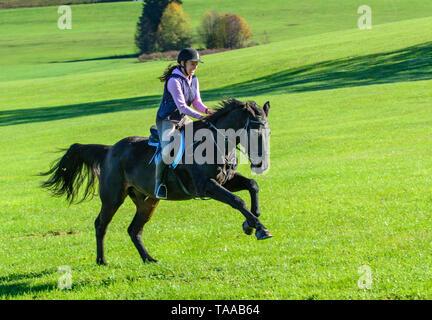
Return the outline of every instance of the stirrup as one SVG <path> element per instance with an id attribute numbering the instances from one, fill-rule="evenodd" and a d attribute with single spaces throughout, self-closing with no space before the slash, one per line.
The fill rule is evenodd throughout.
<path id="1" fill-rule="evenodd" d="M 167 189 L 165 185 L 163 184 L 159 184 L 156 189 L 156 190 L 155 194 L 156 198 L 161 199 L 166 199 L 167 197 Z"/>

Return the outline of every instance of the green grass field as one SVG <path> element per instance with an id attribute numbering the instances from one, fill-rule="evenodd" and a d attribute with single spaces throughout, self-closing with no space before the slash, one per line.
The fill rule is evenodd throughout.
<path id="1" fill-rule="evenodd" d="M 26 1 L 18 0 L 0 0 L 0 9 L 21 8 L 26 7 L 24 8 L 34 7 L 57 6 L 66 4 L 70 5 L 85 4 L 98 3 L 107 2 L 111 2 L 130 1 L 128 0 L 66 0 L 68 1 L 62 0 L 24 0 Z"/>
<path id="2" fill-rule="evenodd" d="M 143 264 L 126 230 L 136 212 L 132 201 L 127 200 L 117 213 L 109 227 L 105 243 L 108 267 L 96 266 L 96 247 L 93 223 L 99 211 L 99 198 L 70 207 L 63 199 L 53 198 L 39 186 L 43 179 L 36 175 L 60 155 L 54 152 L 75 142 L 113 144 L 125 136 L 146 135 L 153 122 L 162 92 L 162 85 L 157 79 L 167 65 L 167 61 L 136 63 L 136 58 L 100 59 L 113 56 L 134 54 L 133 35 L 142 4 L 130 2 L 73 6 L 73 30 L 57 29 L 57 7 L 0 10 L 0 299 L 432 299 L 431 225 L 432 183 L 432 4 L 426 1 L 376 0 L 372 6 L 373 30 L 358 30 L 357 25 L 359 1 L 260 1 L 213 1 L 216 11 L 238 13 L 248 22 L 259 46 L 205 56 L 197 72 L 204 102 L 211 107 L 227 96 L 263 103 L 270 100 L 271 168 L 266 175 L 252 176 L 248 166 L 240 166 L 240 172 L 256 179 L 260 186 L 261 220 L 275 237 L 262 242 L 242 234 L 243 215 L 228 206 L 214 201 L 161 202 L 152 219 L 143 229 L 143 242 L 159 264 Z M 204 0 L 182 0 L 195 28 L 208 6 Z M 72 289 L 58 289 L 59 267 L 65 265 L 71 268 Z M 358 271 L 361 266 L 371 267 L 371 289 L 360 289 L 357 282 L 365 275 Z M 248 192 L 239 192 L 240 196 L 249 204 Z"/>

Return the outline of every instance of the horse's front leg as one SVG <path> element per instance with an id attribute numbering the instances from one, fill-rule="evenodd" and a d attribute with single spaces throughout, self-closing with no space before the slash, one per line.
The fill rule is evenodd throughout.
<path id="1" fill-rule="evenodd" d="M 255 234 L 258 240 L 260 240 L 272 237 L 270 233 L 259 220 L 257 216 L 250 212 L 241 198 L 231 192 L 222 186 L 213 179 L 210 179 L 206 185 L 206 196 L 211 197 L 211 198 L 222 202 L 228 204 L 235 209 L 239 210 L 246 218 L 246 222 L 248 226 L 256 229 Z"/>
<path id="2" fill-rule="evenodd" d="M 236 172 L 232 179 L 231 179 L 224 184 L 223 187 L 232 192 L 235 192 L 243 190 L 248 190 L 250 195 L 251 201 L 251 211 L 256 217 L 260 217 L 259 201 L 258 196 L 259 191 L 259 187 L 257 183 L 254 179 L 249 179 Z"/>
<path id="3" fill-rule="evenodd" d="M 257 217 L 261 216 L 260 215 L 259 202 L 258 197 L 259 187 L 256 181 L 252 179 L 247 178 L 236 172 L 232 179 L 226 182 L 223 186 L 228 190 L 232 192 L 235 192 L 243 190 L 248 190 L 250 195 L 251 201 L 251 212 Z M 248 235 L 251 235 L 253 231 L 253 227 L 249 226 L 250 225 L 245 220 L 242 226 L 244 233 Z"/>

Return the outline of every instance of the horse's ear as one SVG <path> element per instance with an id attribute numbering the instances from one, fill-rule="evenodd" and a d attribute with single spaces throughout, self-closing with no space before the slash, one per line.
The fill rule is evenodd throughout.
<path id="1" fill-rule="evenodd" d="M 264 104 L 263 109 L 267 117 L 268 117 L 269 112 L 270 108 L 270 102 L 268 101 Z"/>
<path id="2" fill-rule="evenodd" d="M 245 103 L 244 106 L 244 110 L 251 115 L 253 116 L 251 117 L 256 117 L 256 114 L 253 108 L 254 107 L 251 107 L 249 103 Z"/>

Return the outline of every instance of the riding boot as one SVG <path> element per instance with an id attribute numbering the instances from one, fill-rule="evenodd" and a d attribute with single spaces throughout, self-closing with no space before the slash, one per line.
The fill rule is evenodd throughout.
<path id="1" fill-rule="evenodd" d="M 160 199 L 166 199 L 167 197 L 167 189 L 165 185 L 166 184 L 162 184 L 163 181 L 162 181 L 164 170 L 166 166 L 163 160 L 156 164 L 155 183 L 155 196 Z"/>

